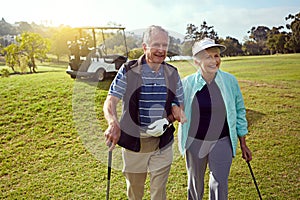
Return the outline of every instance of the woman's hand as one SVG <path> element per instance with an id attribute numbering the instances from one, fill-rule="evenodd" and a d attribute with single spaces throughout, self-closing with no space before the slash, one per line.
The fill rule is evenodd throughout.
<path id="1" fill-rule="evenodd" d="M 248 148 L 246 144 L 246 140 L 245 137 L 239 137 L 240 145 L 242 153 L 242 158 L 245 159 L 246 162 L 250 162 L 252 159 L 252 153 L 249 148 Z"/>

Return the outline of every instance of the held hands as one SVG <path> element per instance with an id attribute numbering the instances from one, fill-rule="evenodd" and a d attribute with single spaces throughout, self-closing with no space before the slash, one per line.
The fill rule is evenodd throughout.
<path id="1" fill-rule="evenodd" d="M 176 105 L 175 105 L 173 106 L 172 107 L 172 114 L 174 118 L 174 120 L 176 120 L 182 124 L 185 124 L 183 123 L 187 122 L 187 120 L 186 116 L 184 112 L 183 106 L 180 106 L 180 107 Z"/>
<path id="2" fill-rule="evenodd" d="M 165 131 L 168 126 L 170 125 L 169 121 L 165 118 L 162 119 L 158 120 L 157 120 L 151 124 L 147 127 L 146 133 L 152 136 L 157 137 L 161 136 Z"/>

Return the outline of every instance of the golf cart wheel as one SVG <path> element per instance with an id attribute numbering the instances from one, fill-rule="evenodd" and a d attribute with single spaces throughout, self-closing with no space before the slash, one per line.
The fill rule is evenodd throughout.
<path id="1" fill-rule="evenodd" d="M 96 81 L 103 81 L 105 79 L 106 73 L 104 69 L 101 69 L 97 70 L 95 78 Z"/>
<path id="2" fill-rule="evenodd" d="M 73 79 L 76 79 L 76 75 L 71 75 L 69 76 Z"/>

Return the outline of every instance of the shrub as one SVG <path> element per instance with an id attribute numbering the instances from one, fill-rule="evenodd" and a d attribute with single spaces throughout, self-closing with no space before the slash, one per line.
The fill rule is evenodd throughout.
<path id="1" fill-rule="evenodd" d="M 138 58 L 144 53 L 142 48 L 136 48 L 131 50 L 130 50 L 129 54 L 129 58 L 132 59 L 137 59 Z"/>
<path id="2" fill-rule="evenodd" d="M 2 69 L 0 72 L 1 72 L 1 76 L 4 77 L 9 77 L 9 70 L 7 69 Z"/>

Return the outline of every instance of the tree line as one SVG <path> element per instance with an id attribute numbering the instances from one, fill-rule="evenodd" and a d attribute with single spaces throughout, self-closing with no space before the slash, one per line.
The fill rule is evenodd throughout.
<path id="1" fill-rule="evenodd" d="M 225 56 L 248 55 L 265 55 L 277 53 L 300 53 L 300 12 L 295 15 L 290 14 L 284 19 L 287 21 L 292 21 L 284 26 L 289 30 L 289 32 L 285 31 L 283 25 L 278 27 L 274 27 L 270 28 L 265 26 L 252 27 L 247 33 L 250 35 L 246 39 L 242 45 L 237 39 L 228 36 L 224 39 L 219 37 L 213 26 L 209 26 L 205 21 L 198 27 L 193 24 L 188 24 L 185 39 L 192 43 L 205 37 L 208 37 L 215 40 L 219 43 L 223 44 L 228 48 L 224 53 Z M 191 46 L 191 44 L 187 44 L 187 46 Z M 188 52 L 191 50 L 187 48 Z"/>
<path id="2" fill-rule="evenodd" d="M 14 25 L 7 23 L 3 17 L 0 23 L 0 53 L 5 56 L 6 64 L 14 70 L 22 72 L 29 68 L 30 72 L 36 72 L 36 59 L 43 61 L 47 59 L 47 54 L 52 54 L 56 56 L 56 61 L 59 62 L 62 56 L 71 54 L 68 44 L 72 41 L 80 43 L 88 41 L 89 48 L 93 48 L 92 34 L 88 32 L 83 33 L 83 35 L 79 35 L 77 29 L 69 26 L 62 25 L 58 27 L 47 27 L 42 25 L 38 25 L 34 23 L 19 22 Z M 269 28 L 265 26 L 252 27 L 248 32 L 249 36 L 245 38 L 243 44 L 235 38 L 228 36 L 224 38 L 219 37 L 213 26 L 208 25 L 205 20 L 199 27 L 193 24 L 187 24 L 185 36 L 183 41 L 177 38 L 170 36 L 170 42 L 168 56 L 171 60 L 176 55 L 190 56 L 192 44 L 196 41 L 206 37 L 214 39 L 219 43 L 225 45 L 228 49 L 222 54 L 226 56 L 255 55 L 264 55 L 278 53 L 300 53 L 300 12 L 294 15 L 290 14 L 284 18 L 288 22 L 285 26 L 290 32 L 285 31 L 283 26 Z M 122 36 L 120 32 L 109 32 L 105 34 L 105 43 L 108 53 L 115 53 L 124 52 L 125 46 L 121 39 Z M 141 43 L 141 37 L 131 33 L 126 33 L 126 39 L 130 58 L 136 58 L 142 54 Z M 97 45 L 103 44 L 103 40 L 99 32 Z"/>

